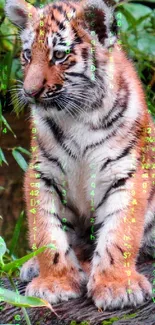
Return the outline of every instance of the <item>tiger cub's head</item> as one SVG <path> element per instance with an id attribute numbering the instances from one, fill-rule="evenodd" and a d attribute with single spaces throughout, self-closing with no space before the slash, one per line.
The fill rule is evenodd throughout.
<path id="1" fill-rule="evenodd" d="M 109 47 L 113 47 L 116 40 L 115 31 L 115 23 L 113 20 L 113 11 L 101 0 L 67 1 L 55 1 L 46 6 L 40 5 L 40 8 L 36 8 L 23 0 L 7 0 L 5 9 L 7 15 L 11 21 L 21 29 L 22 50 L 21 55 L 21 60 L 24 76 L 23 88 L 21 90 L 21 97 L 27 102 L 32 102 L 47 110 L 51 110 L 64 111 L 71 114 L 82 112 L 82 108 L 88 108 L 92 106 L 94 102 L 98 105 L 99 101 L 99 93 L 104 92 L 104 85 L 103 81 L 106 63 L 108 59 L 108 51 Z"/>

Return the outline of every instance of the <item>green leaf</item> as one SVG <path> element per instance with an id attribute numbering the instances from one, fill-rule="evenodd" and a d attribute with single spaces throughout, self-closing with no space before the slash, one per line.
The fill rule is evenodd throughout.
<path id="1" fill-rule="evenodd" d="M 21 258 L 9 263 L 3 266 L 2 271 L 6 272 L 10 272 L 11 270 L 11 272 L 17 268 L 22 265 L 27 261 L 33 257 L 41 253 L 46 249 L 48 248 L 55 249 L 56 249 L 56 246 L 52 244 L 51 244 L 44 246 L 29 254 L 24 256 L 24 257 Z"/>
<path id="2" fill-rule="evenodd" d="M 11 243 L 10 248 L 10 255 L 12 255 L 13 254 L 17 244 L 20 232 L 24 217 L 24 211 L 22 211 L 20 215 L 19 216 L 19 217 L 15 226 L 14 232 L 13 234 Z"/>
<path id="3" fill-rule="evenodd" d="M 0 165 L 2 161 L 6 163 L 8 166 L 8 162 L 7 162 L 3 152 L 1 148 L 0 149 Z"/>
<path id="4" fill-rule="evenodd" d="M 14 136 L 16 138 L 17 138 L 15 134 L 6 120 L 2 114 L 2 121 L 4 124 L 8 129 Z"/>
<path id="5" fill-rule="evenodd" d="M 25 171 L 27 170 L 28 165 L 23 156 L 15 149 L 13 149 L 12 152 L 13 156 L 18 164 L 21 168 L 22 169 Z"/>
<path id="6" fill-rule="evenodd" d="M 17 150 L 22 152 L 23 153 L 28 154 L 26 155 L 31 156 L 31 153 L 29 151 L 22 147 L 17 147 L 14 149 L 18 149 Z"/>
<path id="7" fill-rule="evenodd" d="M 16 292 L 0 287 L 0 291 L 1 301 L 4 301 L 12 305 L 19 307 L 27 307 L 25 308 L 34 307 L 46 307 L 50 309 L 51 311 L 55 313 L 53 310 L 52 306 L 46 301 L 42 299 L 34 297 L 24 296 L 23 296 Z"/>
<path id="8" fill-rule="evenodd" d="M 4 264 L 3 263 L 3 256 L 6 252 L 6 248 L 7 250 L 5 242 L 1 236 L 0 237 L 0 263 Z"/>

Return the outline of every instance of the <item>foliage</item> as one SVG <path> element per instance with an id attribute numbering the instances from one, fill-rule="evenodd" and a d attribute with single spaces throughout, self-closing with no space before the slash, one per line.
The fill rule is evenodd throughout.
<path id="1" fill-rule="evenodd" d="M 4 301 L 8 303 L 22 308 L 22 309 L 27 325 L 31 324 L 27 313 L 24 307 L 47 307 L 53 311 L 51 305 L 45 300 L 33 297 L 25 297 L 19 294 L 18 290 L 14 281 L 13 278 L 14 275 L 17 270 L 22 265 L 31 258 L 41 253 L 48 248 L 53 249 L 57 248 L 52 244 L 42 247 L 27 255 L 23 257 L 18 259 L 13 253 L 17 243 L 20 231 L 24 213 L 23 211 L 20 215 L 16 225 L 11 244 L 8 250 L 6 244 L 2 237 L 0 237 L 0 276 L 7 276 L 11 284 L 14 291 L 8 290 L 0 287 L 0 301 Z"/>
<path id="2" fill-rule="evenodd" d="M 120 37 L 123 44 L 124 48 L 128 54 L 128 56 L 132 58 L 135 63 L 139 76 L 143 83 L 146 92 L 147 102 L 150 112 L 154 117 L 155 113 L 155 96 L 154 92 L 155 84 L 155 41 L 154 43 L 155 35 L 155 8 L 154 10 L 147 6 L 142 4 L 136 3 L 126 3 L 122 2 L 124 3 L 116 6 L 120 14 L 121 12 L 121 18 L 117 20 L 121 30 Z M 116 17 L 120 16 L 117 12 Z M 154 0 L 151 1 L 154 2 Z"/>

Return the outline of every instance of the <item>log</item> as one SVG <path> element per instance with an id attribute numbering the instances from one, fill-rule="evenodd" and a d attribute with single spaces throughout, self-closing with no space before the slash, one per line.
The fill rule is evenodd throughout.
<path id="1" fill-rule="evenodd" d="M 111 325 L 109 324 L 118 325 L 155 325 L 155 304 L 152 299 L 151 299 L 140 306 L 133 308 L 124 308 L 123 310 L 107 311 L 98 311 L 92 302 L 91 299 L 87 299 L 86 295 L 83 297 L 54 305 L 53 307 L 59 317 L 58 319 L 49 309 L 45 308 L 28 308 L 27 311 L 29 315 L 32 325 L 74 325 L 78 324 L 85 325 Z M 3 302 L 1 302 L 1 310 L 0 325 L 7 324 L 26 325 L 21 309 L 10 305 Z M 147 277 L 153 285 L 153 278 L 155 281 L 155 260 L 151 260 L 147 258 L 143 259 L 137 263 L 137 269 Z M 16 279 L 18 283 L 17 287 L 20 293 L 24 295 L 26 283 L 21 283 L 19 279 Z M 3 277 L 3 287 L 11 289 L 11 287 L 7 279 Z M 20 315 L 21 319 L 20 321 L 15 320 L 15 315 Z"/>

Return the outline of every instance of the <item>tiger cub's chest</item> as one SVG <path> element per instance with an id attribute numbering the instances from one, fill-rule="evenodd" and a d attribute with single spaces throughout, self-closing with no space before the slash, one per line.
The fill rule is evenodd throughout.
<path id="1" fill-rule="evenodd" d="M 78 210 L 80 215 L 87 215 L 89 214 L 90 206 L 91 194 L 90 196 L 91 186 L 91 170 L 88 163 L 82 162 L 76 162 L 76 163 L 68 165 L 67 166 L 67 175 L 63 177 L 64 181 L 63 185 L 67 185 L 62 188 L 66 191 L 64 191 L 64 194 L 66 194 L 66 200 L 75 206 Z"/>

